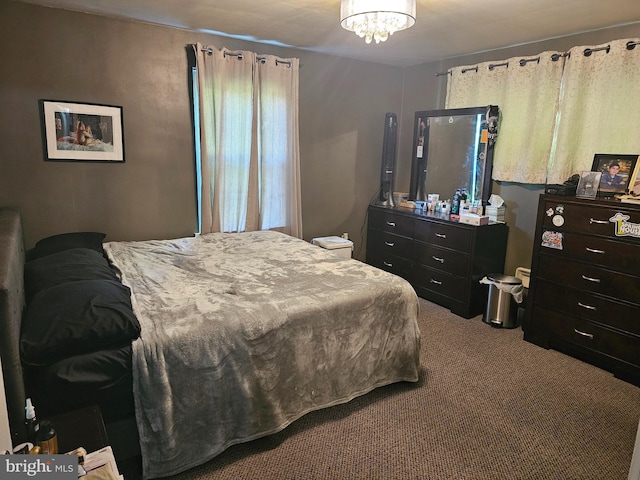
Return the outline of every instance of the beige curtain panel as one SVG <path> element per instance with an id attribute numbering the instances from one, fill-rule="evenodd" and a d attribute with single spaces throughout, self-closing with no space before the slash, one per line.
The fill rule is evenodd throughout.
<path id="1" fill-rule="evenodd" d="M 516 57 L 503 60 L 453 68 L 447 87 L 446 108 L 489 105 L 499 105 L 501 118 L 498 139 L 495 145 L 493 175 L 493 180 L 537 184 L 545 183 L 547 166 L 551 150 L 563 64 L 562 56 L 552 60 L 557 52 L 544 52 L 534 57 Z"/>
<path id="2" fill-rule="evenodd" d="M 494 104 L 500 106 L 501 118 L 498 140 L 495 147 L 493 179 L 499 181 L 540 184 L 547 183 L 561 183 L 574 174 L 591 169 L 594 154 L 640 154 L 640 136 L 635 134 L 634 127 L 640 124 L 640 47 L 634 49 L 637 39 L 615 40 L 603 45 L 574 47 L 568 52 L 545 52 L 533 57 L 510 59 L 452 68 L 447 88 L 446 108 L 453 108 Z"/>
<path id="3" fill-rule="evenodd" d="M 232 51 L 195 44 L 194 48 L 196 56 L 197 86 L 199 99 L 200 143 L 202 232 L 234 232 L 273 229 L 302 238 L 298 110 L 299 97 L 299 59 L 287 59 L 245 51 Z"/>

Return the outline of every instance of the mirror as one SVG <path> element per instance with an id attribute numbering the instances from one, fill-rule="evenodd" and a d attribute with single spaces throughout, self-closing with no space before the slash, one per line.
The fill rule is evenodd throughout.
<path id="1" fill-rule="evenodd" d="M 415 113 L 414 138 L 409 200 L 426 200 L 429 193 L 438 193 L 441 200 L 452 199 L 457 188 L 466 188 L 469 202 L 477 200 L 486 205 L 491 192 L 491 176 L 493 157 L 493 146 L 496 140 L 499 111 L 497 105 L 467 108 L 420 111 Z"/>

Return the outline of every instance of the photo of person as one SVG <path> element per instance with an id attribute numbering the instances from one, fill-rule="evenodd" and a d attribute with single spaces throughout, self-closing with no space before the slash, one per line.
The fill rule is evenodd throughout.
<path id="1" fill-rule="evenodd" d="M 632 175 L 638 159 L 638 155 L 623 155 L 595 154 L 592 171 L 601 173 L 598 192 L 598 196 L 605 197 L 611 197 L 617 194 L 623 194 L 628 190 Z"/>
<path id="2" fill-rule="evenodd" d="M 614 159 L 607 167 L 607 171 L 602 174 L 600 182 L 601 188 L 608 189 L 614 188 L 615 189 L 621 185 L 625 184 L 625 180 L 622 175 L 619 174 L 620 169 L 620 165 L 618 161 Z"/>
<path id="3" fill-rule="evenodd" d="M 598 187 L 601 182 L 602 172 L 584 171 L 581 174 L 579 182 L 576 191 L 576 197 L 586 198 L 590 198 L 592 199 L 596 197 L 598 191 Z"/>

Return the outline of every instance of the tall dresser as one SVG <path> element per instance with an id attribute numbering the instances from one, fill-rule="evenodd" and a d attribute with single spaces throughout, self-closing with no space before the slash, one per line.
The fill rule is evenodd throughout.
<path id="1" fill-rule="evenodd" d="M 524 339 L 546 348 L 554 348 L 613 372 L 617 376 L 640 386 L 640 206 L 605 200 L 591 200 L 542 194 L 539 200 L 527 313 L 523 327 Z"/>
<path id="2" fill-rule="evenodd" d="M 480 226 L 474 226 L 457 222 L 445 216 L 415 212 L 411 209 L 371 205 L 368 212 L 367 263 L 405 278 L 411 283 L 419 296 L 444 306 L 461 317 L 470 318 L 485 312 L 488 287 L 478 282 L 486 274 L 503 272 L 508 232 L 508 227 L 502 223 Z"/>

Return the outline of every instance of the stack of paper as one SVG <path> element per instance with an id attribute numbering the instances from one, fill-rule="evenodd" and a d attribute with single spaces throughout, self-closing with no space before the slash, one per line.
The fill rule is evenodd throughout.
<path id="1" fill-rule="evenodd" d="M 87 475 L 83 477 L 83 480 L 124 480 L 124 478 L 119 472 L 112 449 L 109 445 L 99 450 L 90 453 L 85 456 L 84 467 L 87 473 Z"/>
<path id="2" fill-rule="evenodd" d="M 619 197 L 620 201 L 624 203 L 629 203 L 640 204 L 640 195 L 623 195 Z"/>

